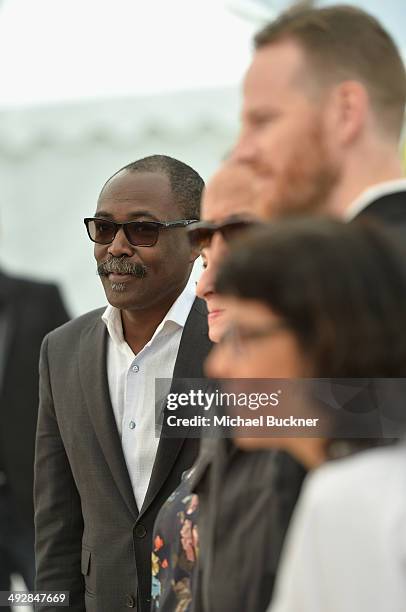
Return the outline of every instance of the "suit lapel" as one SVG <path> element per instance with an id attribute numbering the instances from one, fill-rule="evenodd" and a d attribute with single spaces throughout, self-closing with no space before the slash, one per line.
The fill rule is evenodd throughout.
<path id="1" fill-rule="evenodd" d="M 207 311 L 202 300 L 196 298 L 184 328 L 175 364 L 171 392 L 176 386 L 176 392 L 182 383 L 176 379 L 189 378 L 204 378 L 203 364 L 212 344 L 208 338 L 207 317 Z M 140 516 L 144 513 L 158 493 L 171 471 L 178 455 L 185 441 L 185 438 L 161 438 L 159 444 L 149 485 L 141 511 Z"/>
<path id="2" fill-rule="evenodd" d="M 85 397 L 87 407 L 100 445 L 117 486 L 132 515 L 137 516 L 138 511 L 133 492 L 132 486 L 123 454 L 122 447 L 115 420 L 108 387 L 107 366 L 107 329 L 99 316 L 93 325 L 83 330 L 82 334 L 79 354 L 81 386 Z"/>

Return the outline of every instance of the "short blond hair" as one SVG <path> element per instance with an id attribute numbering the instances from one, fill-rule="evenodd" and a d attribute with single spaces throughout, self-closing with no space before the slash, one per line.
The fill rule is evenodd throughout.
<path id="1" fill-rule="evenodd" d="M 348 80 L 356 80 L 362 83 L 368 92 L 373 110 L 382 129 L 392 136 L 399 138 L 403 125 L 406 100 L 406 76 L 405 67 L 398 49 L 390 35 L 375 18 L 363 10 L 347 5 L 338 5 L 324 8 L 297 8 L 286 11 L 256 34 L 254 41 L 256 50 L 288 38 L 297 42 L 303 50 L 321 85 Z"/>

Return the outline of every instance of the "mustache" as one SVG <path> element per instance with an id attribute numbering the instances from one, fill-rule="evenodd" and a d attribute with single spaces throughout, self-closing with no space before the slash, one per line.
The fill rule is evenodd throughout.
<path id="1" fill-rule="evenodd" d="M 147 273 L 147 269 L 145 265 L 135 262 L 131 262 L 121 257 L 113 257 L 113 256 L 108 259 L 97 266 L 97 274 L 100 276 L 107 276 L 111 273 L 122 274 L 128 274 L 133 275 L 138 278 L 144 278 Z"/>

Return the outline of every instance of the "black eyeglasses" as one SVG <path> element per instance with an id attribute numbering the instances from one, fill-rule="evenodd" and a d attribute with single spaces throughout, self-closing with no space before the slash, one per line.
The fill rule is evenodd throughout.
<path id="1" fill-rule="evenodd" d="M 218 224 L 202 221 L 193 224 L 193 226 L 187 229 L 188 238 L 192 247 L 201 250 L 210 246 L 211 240 L 216 232 L 220 232 L 223 238 L 227 242 L 232 241 L 247 230 L 259 224 L 259 221 L 251 219 L 231 219 L 223 223 Z"/>
<path id="2" fill-rule="evenodd" d="M 95 218 L 85 218 L 84 220 L 89 238 L 95 243 L 105 245 L 112 243 L 118 231 L 122 228 L 129 243 L 134 246 L 151 247 L 157 243 L 160 231 L 162 230 L 180 227 L 185 227 L 188 225 L 196 222 L 196 220 L 178 220 L 169 222 L 147 221 L 133 221 L 122 223 L 117 223 L 113 221 L 97 217 Z"/>

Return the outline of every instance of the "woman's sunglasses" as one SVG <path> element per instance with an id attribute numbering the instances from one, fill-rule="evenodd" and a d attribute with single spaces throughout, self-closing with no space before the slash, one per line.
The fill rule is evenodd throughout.
<path id="1" fill-rule="evenodd" d="M 102 218 L 85 218 L 84 220 L 89 238 L 95 243 L 105 245 L 112 243 L 118 231 L 122 228 L 125 235 L 129 243 L 134 246 L 151 247 L 157 243 L 160 231 L 173 228 L 184 227 L 195 222 L 195 220 L 178 220 L 169 222 L 147 221 L 133 221 L 122 223 L 118 223 Z"/>
<path id="2" fill-rule="evenodd" d="M 191 224 L 187 229 L 187 233 L 191 246 L 200 250 L 209 247 L 212 239 L 215 233 L 219 232 L 225 241 L 228 242 L 232 241 L 247 230 L 259 224 L 260 221 L 243 219 L 237 219 L 218 224 L 203 221 Z"/>

